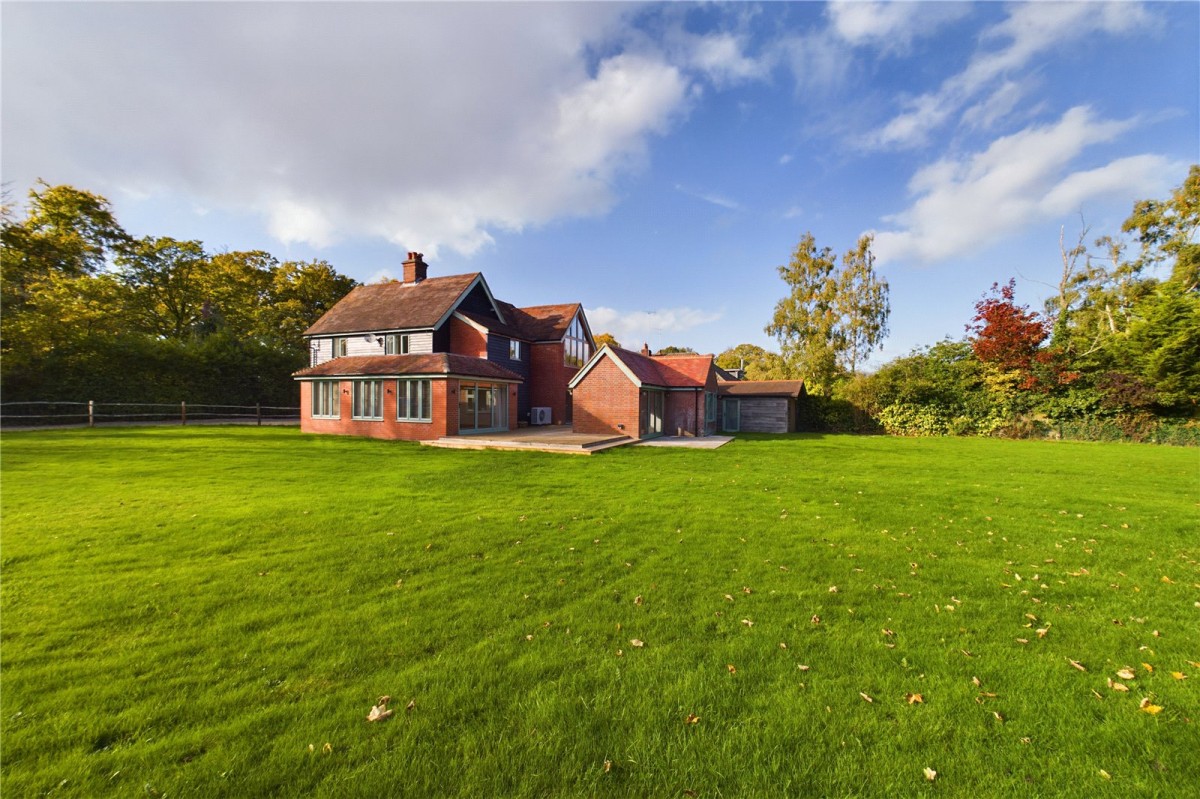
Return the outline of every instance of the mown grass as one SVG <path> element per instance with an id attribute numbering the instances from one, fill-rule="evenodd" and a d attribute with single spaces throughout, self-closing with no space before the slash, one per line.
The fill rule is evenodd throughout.
<path id="1" fill-rule="evenodd" d="M 213 428 L 11 433 L 4 436 L 0 597 L 0 793 L 9 796 L 962 796 L 1186 796 L 1200 793 L 1200 460 L 1193 450 L 1115 445 L 980 440 L 745 436 L 717 451 L 620 449 L 589 458 L 523 453 L 432 450 L 408 444 L 307 436 L 285 429 Z M 393 719 L 367 724 L 367 710 L 381 694 L 392 695 Z M 1154 715 L 1138 708 L 1143 698 L 1164 709 Z"/>

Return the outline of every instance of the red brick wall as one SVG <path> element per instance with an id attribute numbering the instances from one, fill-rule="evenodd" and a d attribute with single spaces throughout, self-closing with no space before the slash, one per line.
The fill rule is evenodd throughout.
<path id="1" fill-rule="evenodd" d="M 703 435 L 703 392 L 691 390 L 669 391 L 666 395 L 664 411 L 664 425 L 663 434 L 671 436 L 680 435 L 688 436 Z"/>
<path id="2" fill-rule="evenodd" d="M 341 382 L 340 419 L 311 418 L 311 398 L 312 382 L 301 382 L 301 432 L 363 436 L 399 440 L 425 440 L 456 434 L 458 426 L 457 380 L 432 380 L 431 422 L 405 422 L 396 420 L 396 380 L 384 380 L 383 419 L 378 421 L 352 420 L 352 397 L 349 379 Z M 448 393 L 451 388 L 456 389 L 454 394 Z"/>
<path id="3" fill-rule="evenodd" d="M 563 346 L 561 342 L 552 343 L 534 343 L 531 348 L 530 376 L 528 381 L 531 407 L 550 407 L 552 414 L 552 424 L 564 424 L 566 419 L 567 385 L 578 372 L 579 368 L 565 366 L 563 362 Z"/>
<path id="4" fill-rule="evenodd" d="M 459 319 L 452 316 L 449 322 L 450 340 L 450 352 L 474 357 L 487 358 L 487 335 Z"/>
<path id="5" fill-rule="evenodd" d="M 593 434 L 614 433 L 639 438 L 639 390 L 609 356 L 605 357 L 593 367 L 573 391 L 573 429 L 577 432 Z M 617 425 L 625 425 L 623 430 Z"/>

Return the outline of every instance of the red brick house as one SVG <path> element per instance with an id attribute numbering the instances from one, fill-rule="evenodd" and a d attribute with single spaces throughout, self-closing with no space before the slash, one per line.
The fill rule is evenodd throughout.
<path id="1" fill-rule="evenodd" d="M 707 436 L 716 431 L 718 383 L 712 355 L 683 354 L 651 355 L 646 347 L 640 353 L 606 345 L 598 351 L 570 382 L 574 412 L 574 431 L 594 434 L 619 433 L 635 439 L 653 438 L 660 435 Z"/>
<path id="2" fill-rule="evenodd" d="M 524 423 L 569 424 L 572 410 L 566 386 L 596 349 L 582 306 L 578 303 L 520 308 L 494 298 L 482 273 L 429 278 L 421 253 L 408 253 L 402 281 L 357 286 L 304 333 L 310 350 L 310 366 L 294 374 L 301 387 L 301 427 L 305 432 L 334 433 L 394 439 L 423 440 L 444 436 L 510 430 Z"/>

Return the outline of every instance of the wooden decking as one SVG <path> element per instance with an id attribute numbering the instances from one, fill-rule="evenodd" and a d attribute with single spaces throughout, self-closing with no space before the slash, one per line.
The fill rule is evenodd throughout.
<path id="1" fill-rule="evenodd" d="M 595 435 L 571 432 L 570 428 L 556 426 L 521 428 L 514 431 L 487 434 L 447 436 L 434 440 L 421 442 L 427 446 L 462 449 L 492 449 L 538 451 L 585 455 L 634 442 L 627 436 Z"/>

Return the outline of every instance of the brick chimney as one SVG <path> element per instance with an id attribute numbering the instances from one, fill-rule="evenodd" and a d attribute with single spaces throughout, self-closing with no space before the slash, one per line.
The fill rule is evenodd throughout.
<path id="1" fill-rule="evenodd" d="M 642 349 L 641 347 L 640 353 L 644 356 L 649 357 L 653 354 L 648 346 L 648 343 L 644 343 Z"/>
<path id="2" fill-rule="evenodd" d="M 418 252 L 409 252 L 407 260 L 403 262 L 403 283 L 412 284 L 418 283 L 426 279 L 428 266 L 423 260 L 423 254 Z"/>

